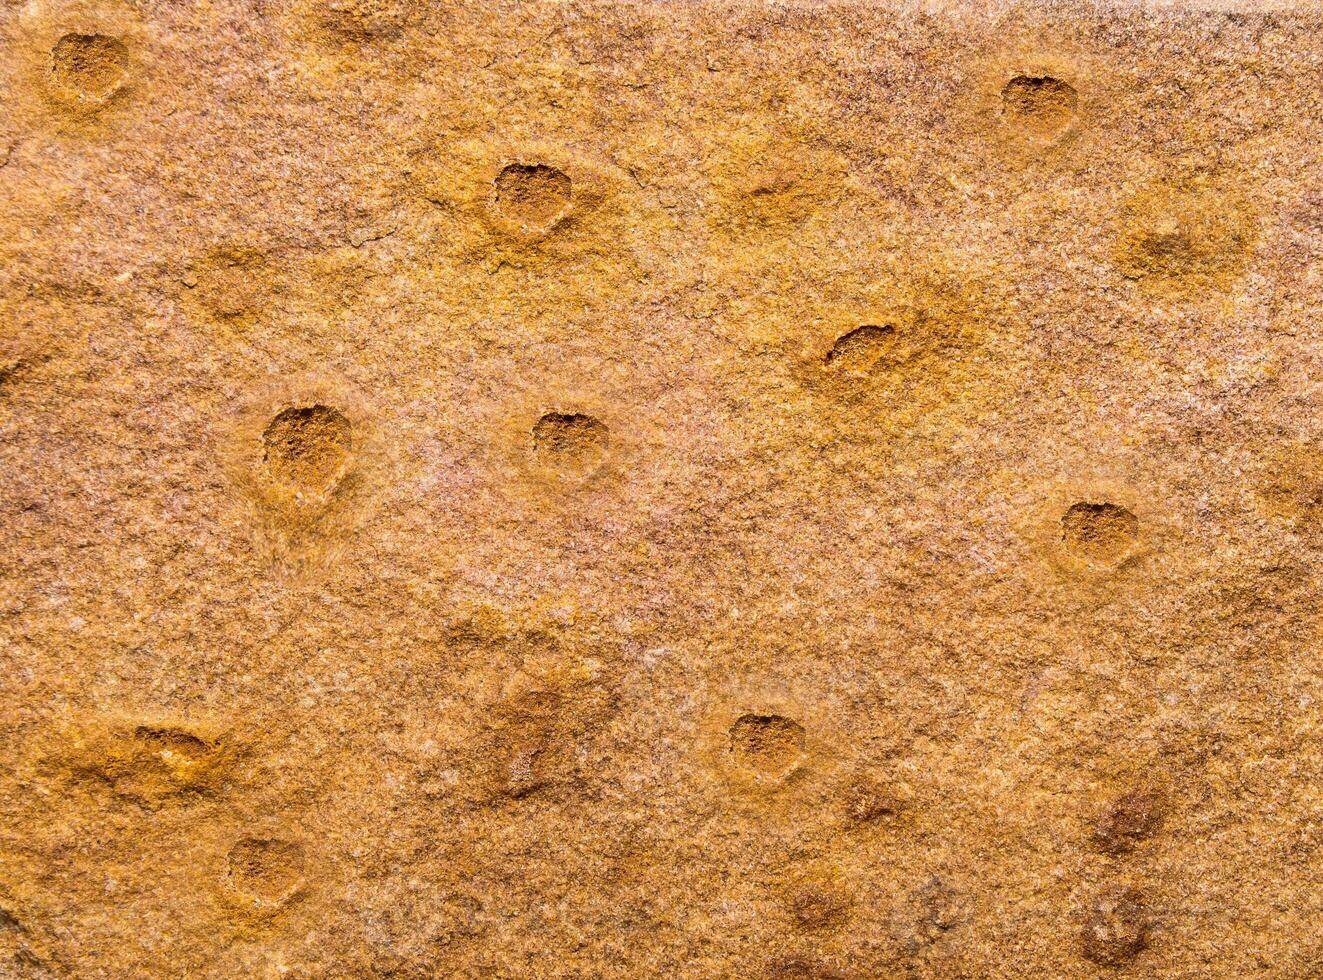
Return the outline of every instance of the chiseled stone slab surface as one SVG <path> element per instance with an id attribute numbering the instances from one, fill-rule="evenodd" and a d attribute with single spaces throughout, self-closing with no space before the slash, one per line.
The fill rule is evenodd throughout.
<path id="1" fill-rule="evenodd" d="M 1323 684 L 1319 637 L 1323 494 L 1323 14 L 1306 3 L 454 2 L 412 0 L 1 1 L 0 31 L 0 976 L 96 978 L 1281 978 L 1323 977 Z"/>

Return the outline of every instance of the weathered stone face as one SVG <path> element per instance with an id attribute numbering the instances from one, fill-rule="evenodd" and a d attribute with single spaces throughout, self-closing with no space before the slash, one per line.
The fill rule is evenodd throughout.
<path id="1" fill-rule="evenodd" d="M 0 1 L 0 964 L 0 977 L 1006 978 L 1319 976 L 1323 679 L 1318 664 L 1323 535 L 1323 163 L 1319 162 L 1323 12 L 1307 2 L 717 0 L 214 0 L 210 2 Z"/>

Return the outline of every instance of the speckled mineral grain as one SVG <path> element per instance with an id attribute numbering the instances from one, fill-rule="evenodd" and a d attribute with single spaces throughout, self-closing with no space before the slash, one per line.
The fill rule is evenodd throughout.
<path id="1" fill-rule="evenodd" d="M 1306 4 L 754 0 L 0 0 L 0 978 L 837 978 L 1323 978 L 1323 156 L 1323 10 Z"/>

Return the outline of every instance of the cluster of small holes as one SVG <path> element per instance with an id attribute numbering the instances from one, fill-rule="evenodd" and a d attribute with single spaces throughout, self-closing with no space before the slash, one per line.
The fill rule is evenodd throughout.
<path id="1" fill-rule="evenodd" d="M 262 437 L 264 465 L 271 481 L 307 493 L 325 493 L 334 486 L 350 462 L 355 446 L 350 420 L 336 407 L 315 404 L 284 409 L 271 420 Z M 52 48 L 50 74 L 56 88 L 78 102 L 93 105 L 107 103 L 129 83 L 129 55 L 121 40 L 100 34 L 66 34 Z M 573 183 L 562 170 L 542 163 L 514 163 L 503 168 L 494 180 L 492 203 L 498 215 L 527 232 L 544 233 L 556 227 L 571 212 Z M 779 782 L 798 770 L 806 756 L 806 732 L 797 722 L 779 715 L 744 714 L 730 726 L 727 750 L 733 765 L 760 780 Z M 1084 930 L 1084 955 L 1111 967 L 1127 962 L 1146 946 L 1151 926 L 1143 897 L 1132 888 L 1111 888 L 1090 898 Z M 1126 561 L 1134 549 L 1139 527 L 1133 512 L 1112 502 L 1088 500 L 1072 504 L 1061 517 L 1061 545 L 1090 566 L 1113 567 Z M 552 412 L 542 415 L 532 427 L 532 457 L 548 470 L 586 477 L 601 469 L 610 445 L 608 426 L 589 414 Z M 263 902 L 281 902 L 299 887 L 303 870 L 303 849 L 282 839 L 244 838 L 229 851 L 226 875 L 235 889 Z M 1033 139 L 1053 139 L 1070 128 L 1078 110 L 1078 94 L 1069 83 L 1047 76 L 1019 75 L 1001 89 L 1002 112 L 1008 124 Z M 1094 838 L 1100 849 L 1114 856 L 1127 853 L 1161 826 L 1160 803 L 1141 792 L 1121 797 L 1099 822 Z M 842 334 L 823 359 L 827 367 L 847 373 L 866 374 L 885 361 L 897 331 L 895 326 L 868 324 Z M 844 899 L 828 890 L 805 886 L 791 900 L 792 915 L 802 928 L 822 929 L 840 920 L 846 907 Z M 1178 269 L 1193 262 L 1194 248 L 1184 227 L 1157 226 L 1142 242 L 1154 263 Z M 166 756 L 187 759 L 209 749 L 199 738 L 142 726 L 136 735 Z M 329 4 L 325 16 L 346 31 L 383 32 L 394 27 L 386 13 L 360 14 L 354 5 Z M 892 813 L 900 805 L 883 793 L 870 790 L 852 804 L 852 819 L 862 824 Z M 783 192 L 788 178 L 779 175 L 757 184 L 750 193 L 762 197 Z M 788 959 L 784 969 L 798 972 L 800 963 Z"/>

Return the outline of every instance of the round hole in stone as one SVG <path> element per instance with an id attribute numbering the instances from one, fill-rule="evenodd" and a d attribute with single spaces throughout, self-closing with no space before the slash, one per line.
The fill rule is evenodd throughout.
<path id="1" fill-rule="evenodd" d="M 352 448 L 352 428 L 347 418 L 337 409 L 321 404 L 288 408 L 276 415 L 264 431 L 265 463 L 273 480 L 300 491 L 325 492 L 335 483 L 348 461 Z"/>

